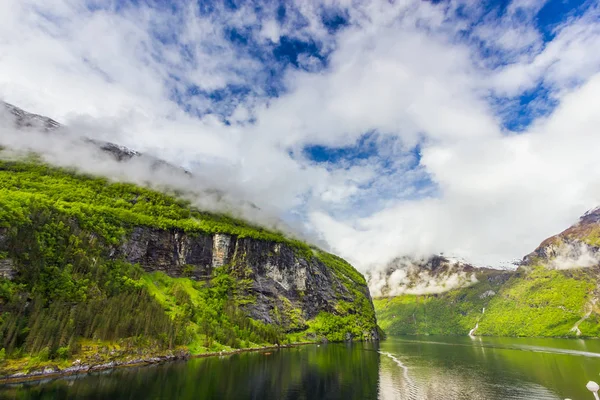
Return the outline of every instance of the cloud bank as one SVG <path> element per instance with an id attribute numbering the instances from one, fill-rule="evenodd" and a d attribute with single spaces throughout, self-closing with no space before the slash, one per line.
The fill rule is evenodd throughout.
<path id="1" fill-rule="evenodd" d="M 224 187 L 322 241 L 365 271 L 401 255 L 426 256 L 435 253 L 451 254 L 481 265 L 501 266 L 525 255 L 543 239 L 571 224 L 583 212 L 600 204 L 600 170 L 596 149 L 600 148 L 600 112 L 596 100 L 600 94 L 600 51 L 600 10 L 593 1 L 568 8 L 562 2 L 514 0 L 504 7 L 488 2 L 360 2 L 341 1 L 237 4 L 137 1 L 7 0 L 0 4 L 0 98 L 24 109 L 53 118 L 93 138 L 118 143 L 185 167 L 204 179 L 202 185 Z"/>
<path id="2" fill-rule="evenodd" d="M 383 268 L 376 268 L 367 273 L 368 283 L 372 297 L 392 297 L 406 294 L 415 295 L 438 294 L 455 289 L 469 286 L 478 282 L 475 272 L 464 268 L 464 264 L 455 260 L 444 260 L 440 268 L 431 268 L 431 259 L 414 259 L 400 258 L 394 260 Z"/>

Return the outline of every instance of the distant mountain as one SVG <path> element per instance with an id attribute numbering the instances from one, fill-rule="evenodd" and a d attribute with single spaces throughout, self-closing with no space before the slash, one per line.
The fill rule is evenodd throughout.
<path id="1" fill-rule="evenodd" d="M 84 137 L 81 139 L 83 143 L 91 144 L 115 158 L 118 161 L 127 161 L 135 158 L 144 159 L 149 162 L 152 168 L 163 168 L 178 173 L 189 175 L 190 173 L 182 168 L 150 155 L 117 144 Z M 65 127 L 56 121 L 48 117 L 28 112 L 20 108 L 8 103 L 0 101 L 0 107 L 4 107 L 14 118 L 15 127 L 25 131 L 29 129 L 51 133 L 60 133 Z"/>
<path id="2" fill-rule="evenodd" d="M 380 272 L 369 277 L 369 284 L 375 299 L 374 303 L 380 325 L 388 335 L 412 334 L 573 337 L 600 337 L 600 207 L 583 214 L 577 223 L 560 233 L 545 240 L 531 253 L 525 256 L 517 271 L 506 271 L 475 268 L 467 263 L 451 261 L 439 256 L 417 262 L 397 259 Z"/>
<path id="3" fill-rule="evenodd" d="M 8 112 L 9 113 L 14 116 L 16 126 L 21 129 L 26 128 L 42 129 L 43 130 L 48 131 L 60 128 L 61 125 L 53 119 L 40 115 L 27 112 L 11 104 L 0 101 L 0 105 L 3 105 Z"/>
<path id="4" fill-rule="evenodd" d="M 590 267 L 600 265 L 600 206 L 587 212 L 581 217 L 578 222 L 562 232 L 546 239 L 531 253 L 524 257 L 522 264 L 526 266 L 541 265 L 557 269 L 567 269 L 583 267 Z"/>
<path id="5" fill-rule="evenodd" d="M 394 259 L 383 268 L 371 271 L 366 274 L 373 297 L 395 296 L 405 294 L 436 294 L 445 292 L 450 290 L 469 286 L 490 275 L 496 275 L 505 273 L 505 271 L 476 267 L 462 260 L 439 255 L 435 255 L 424 258 L 416 258 L 405 256 Z"/>

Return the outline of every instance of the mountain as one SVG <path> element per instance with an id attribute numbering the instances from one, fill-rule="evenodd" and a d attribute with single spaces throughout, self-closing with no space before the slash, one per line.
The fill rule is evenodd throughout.
<path id="1" fill-rule="evenodd" d="M 0 102 L 0 107 L 3 106 L 8 113 L 13 116 L 16 127 L 23 129 L 34 129 L 46 131 L 54 130 L 60 128 L 61 125 L 56 121 L 50 118 L 27 112 L 11 104 L 1 101 Z"/>
<path id="2" fill-rule="evenodd" d="M 377 340 L 379 334 L 372 302 L 364 277 L 342 259 L 277 232 L 225 215 L 203 211 L 175 195 L 128 183 L 116 183 L 105 178 L 50 166 L 30 157 L 17 160 L 13 158 L 0 161 L 0 370 L 5 374 L 70 372 L 214 352 L 308 341 Z M 9 107 L 21 129 L 41 128 L 53 135 L 60 126 L 50 120 Z M 117 148 L 118 153 L 140 158 L 139 153 Z"/>
<path id="3" fill-rule="evenodd" d="M 461 261 L 451 260 L 439 255 L 421 260 L 413 260 L 407 264 L 407 260 L 399 264 L 396 260 L 384 270 L 387 274 L 383 291 L 378 291 L 379 286 L 376 281 L 376 273 L 369 275 L 369 284 L 374 297 L 374 302 L 379 324 L 387 335 L 465 335 L 475 326 L 482 315 L 482 311 L 498 293 L 514 273 L 509 271 L 475 267 Z"/>
<path id="4" fill-rule="evenodd" d="M 600 206 L 585 213 L 578 222 L 564 231 L 545 240 L 531 253 L 524 257 L 522 265 L 527 266 L 542 264 L 552 268 L 560 269 L 581 268 L 596 266 L 600 265 Z"/>
<path id="5" fill-rule="evenodd" d="M 478 282 L 478 278 L 483 274 L 496 274 L 497 270 L 475 267 L 461 260 L 448 258 L 442 255 L 434 255 L 429 257 L 417 258 L 405 256 L 394 259 L 382 269 L 375 269 L 367 273 L 367 279 L 372 295 L 378 297 L 387 297 L 405 294 L 417 295 L 442 293 L 453 289 L 470 286 Z"/>
<path id="6" fill-rule="evenodd" d="M 594 209 L 583 215 L 576 224 L 559 234 L 544 240 L 537 249 L 525 256 L 517 270 L 507 271 L 475 268 L 459 263 L 426 263 L 418 266 L 418 274 L 413 271 L 399 284 L 392 279 L 394 273 L 388 274 L 387 291 L 376 291 L 379 287 L 371 277 L 369 282 L 376 297 L 374 301 L 379 324 L 387 334 L 423 334 L 517 336 L 600 337 L 600 310 L 598 306 L 600 269 L 599 256 L 600 209 Z M 432 276 L 436 285 L 431 287 L 444 290 L 423 290 Z"/>
<path id="7" fill-rule="evenodd" d="M 73 139 L 92 146 L 111 156 L 118 161 L 125 161 L 133 159 L 140 159 L 147 162 L 152 169 L 163 169 L 176 173 L 189 175 L 189 172 L 182 168 L 150 155 L 116 144 L 84 137 L 76 137 L 71 139 Z M 10 117 L 15 127 L 22 131 L 32 130 L 46 132 L 54 135 L 59 134 L 65 135 L 69 133 L 67 128 L 56 121 L 50 118 L 36 114 L 30 113 L 20 108 L 8 103 L 0 101 L 0 108 L 4 107 Z M 10 121 L 4 121 L 9 123 Z"/>

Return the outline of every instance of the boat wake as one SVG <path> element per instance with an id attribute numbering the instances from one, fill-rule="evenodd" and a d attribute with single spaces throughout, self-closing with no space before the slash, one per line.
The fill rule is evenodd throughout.
<path id="1" fill-rule="evenodd" d="M 409 370 L 407 366 L 402 363 L 399 359 L 392 354 L 387 352 L 380 352 L 379 353 L 388 357 L 392 359 L 397 365 L 403 369 L 403 377 L 407 385 L 408 389 L 408 397 L 410 400 L 414 400 L 418 399 L 418 387 L 412 379 L 409 374 Z"/>

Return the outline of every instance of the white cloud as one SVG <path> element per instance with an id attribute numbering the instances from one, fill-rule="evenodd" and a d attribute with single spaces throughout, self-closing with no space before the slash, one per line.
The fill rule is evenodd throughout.
<path id="1" fill-rule="evenodd" d="M 597 21 L 600 14 L 600 9 L 596 6 L 577 19 L 573 19 L 555 28 L 556 37 L 539 52 L 533 52 L 534 56 L 530 60 L 509 65 L 492 76 L 493 87 L 501 94 L 510 95 L 516 95 L 525 90 L 531 89 L 541 83 L 561 91 L 566 91 L 585 81 L 600 70 L 600 52 L 590 50 L 600 48 L 600 25 Z"/>
<path id="2" fill-rule="evenodd" d="M 344 234 L 354 239 L 341 238 L 339 225 L 333 229 L 320 218 L 314 218 L 314 222 L 343 254 L 353 255 L 358 265 L 380 264 L 398 254 L 426 255 L 428 251 L 444 252 L 465 258 L 475 263 L 496 265 L 525 255 L 539 244 L 544 238 L 569 226 L 586 210 L 598 204 L 600 197 L 600 167 L 597 162 L 596 150 L 600 144 L 598 129 L 600 117 L 592 99 L 600 93 L 600 73 L 583 86 L 563 98 L 561 104 L 551 117 L 534 125 L 527 132 L 517 136 L 507 136 L 457 142 L 453 144 L 434 145 L 424 148 L 422 163 L 440 187 L 441 197 L 400 203 L 371 216 L 345 223 L 351 231 Z"/>
<path id="3" fill-rule="evenodd" d="M 426 255 L 438 251 L 456 255 L 476 263 L 497 265 L 528 254 L 541 240 L 567 226 L 585 210 L 600 202 L 600 172 L 595 151 L 599 146 L 600 113 L 595 100 L 600 94 L 600 57 L 591 49 L 600 48 L 600 29 L 595 8 L 556 27 L 556 38 L 546 44 L 532 22 L 542 2 L 515 1 L 503 19 L 495 21 L 470 2 L 439 6 L 426 2 L 328 2 L 325 7 L 344 7 L 350 24 L 331 36 L 320 19 L 321 6 L 301 1 L 278 23 L 275 7 L 259 15 L 250 7 L 204 15 L 191 6 L 179 12 L 148 7 L 117 9 L 111 6 L 93 10 L 76 1 L 7 0 L 0 4 L 0 97 L 33 112 L 44 114 L 71 125 L 74 131 L 133 147 L 193 169 L 208 182 L 216 182 L 268 210 L 309 224 L 306 228 L 363 269 L 403 254 Z M 330 57 L 324 70 L 313 55 L 300 55 L 300 69 L 288 68 L 280 83 L 287 90 L 270 99 L 263 89 L 273 67 L 277 71 L 285 66 L 260 63 L 248 48 L 228 41 L 231 26 L 264 46 L 275 46 L 283 35 L 315 43 Z M 517 96 L 543 82 L 559 106 L 518 135 L 507 132 L 488 96 Z M 323 164 L 311 162 L 303 153 L 304 145 L 352 146 L 367 132 L 376 132 L 375 153 L 366 158 Z M 201 92 L 225 88 L 242 84 L 253 88 L 245 98 L 232 96 L 217 104 L 208 96 L 186 97 L 191 87 Z M 508 65 L 493 65 L 472 42 L 476 38 L 504 52 Z M 461 39 L 472 21 L 455 17 L 457 8 L 469 15 L 485 17 L 469 41 Z M 205 114 L 217 106 L 231 111 L 228 125 L 219 116 Z M 188 114 L 173 100 L 177 97 L 193 111 Z"/>
<path id="4" fill-rule="evenodd" d="M 594 249 L 582 242 L 575 242 L 573 243 L 564 243 L 559 246 L 556 252 L 558 253 L 555 258 L 550 261 L 547 265 L 548 267 L 558 269 L 564 269 L 587 268 L 599 265 L 600 263 L 600 257 Z"/>

